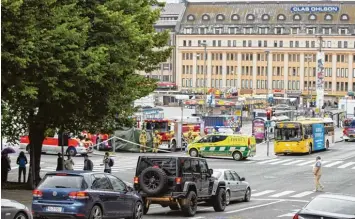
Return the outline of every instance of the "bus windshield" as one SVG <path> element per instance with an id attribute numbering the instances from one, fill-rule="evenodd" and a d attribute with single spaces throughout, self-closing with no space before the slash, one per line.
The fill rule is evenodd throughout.
<path id="1" fill-rule="evenodd" d="M 302 135 L 301 128 L 280 128 L 276 127 L 275 132 L 275 140 L 282 141 L 298 141 L 302 139 Z"/>

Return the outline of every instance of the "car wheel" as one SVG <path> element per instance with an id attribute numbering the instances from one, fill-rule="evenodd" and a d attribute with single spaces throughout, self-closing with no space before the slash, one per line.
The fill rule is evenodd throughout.
<path id="1" fill-rule="evenodd" d="M 95 205 L 91 210 L 90 214 L 89 219 L 102 219 L 103 217 L 103 213 L 101 209 L 98 205 Z"/>
<path id="2" fill-rule="evenodd" d="M 248 188 L 245 193 L 244 200 L 242 201 L 246 202 L 249 202 L 251 198 L 251 192 L 250 188 Z"/>
<path id="3" fill-rule="evenodd" d="M 194 191 L 190 191 L 187 196 L 186 199 L 186 204 L 182 206 L 182 210 L 185 216 L 186 216 L 190 217 L 195 215 L 197 210 L 197 196 L 195 192 Z"/>
<path id="4" fill-rule="evenodd" d="M 189 155 L 192 157 L 198 157 L 198 151 L 196 149 L 192 149 L 189 151 Z"/>
<path id="5" fill-rule="evenodd" d="M 171 152 L 175 152 L 176 150 L 176 142 L 177 141 L 173 140 L 171 146 Z"/>
<path id="6" fill-rule="evenodd" d="M 16 214 L 14 218 L 15 219 L 27 219 L 28 217 L 25 213 L 21 212 L 20 212 Z"/>
<path id="7" fill-rule="evenodd" d="M 230 195 L 230 191 L 228 190 L 226 193 L 226 205 L 228 206 L 230 203 L 230 197 L 231 199 Z"/>
<path id="8" fill-rule="evenodd" d="M 141 202 L 139 200 L 137 203 L 136 201 L 135 208 L 133 210 L 132 217 L 128 218 L 131 219 L 142 219 L 143 217 L 143 206 Z"/>
<path id="9" fill-rule="evenodd" d="M 142 172 L 139 180 L 140 186 L 143 191 L 149 195 L 158 195 L 158 194 L 163 192 L 166 187 L 167 181 L 167 176 L 163 169 L 157 168 L 149 167 L 142 171 Z"/>
<path id="10" fill-rule="evenodd" d="M 69 147 L 67 151 L 67 154 L 71 156 L 72 157 L 76 156 L 76 152 L 77 153 L 75 148 L 73 147 Z"/>
<path id="11" fill-rule="evenodd" d="M 239 151 L 235 151 L 232 155 L 234 160 L 239 161 L 243 159 L 241 158 L 243 158 L 241 153 Z"/>
<path id="12" fill-rule="evenodd" d="M 226 192 L 224 188 L 219 188 L 217 191 L 216 195 L 213 198 L 213 207 L 216 212 L 221 212 L 225 210 L 226 206 Z"/>
<path id="13" fill-rule="evenodd" d="M 176 211 L 176 210 L 180 210 L 178 206 L 176 205 L 169 205 L 170 209 Z"/>

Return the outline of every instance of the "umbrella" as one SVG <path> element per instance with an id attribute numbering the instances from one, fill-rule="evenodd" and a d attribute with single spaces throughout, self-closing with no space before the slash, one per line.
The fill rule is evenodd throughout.
<path id="1" fill-rule="evenodd" d="M 8 147 L 4 149 L 1 151 L 1 154 L 5 154 L 16 153 L 14 149 L 12 147 Z"/>

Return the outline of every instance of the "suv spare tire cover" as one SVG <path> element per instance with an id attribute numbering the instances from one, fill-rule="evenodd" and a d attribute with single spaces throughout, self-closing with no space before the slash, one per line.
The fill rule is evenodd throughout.
<path id="1" fill-rule="evenodd" d="M 142 190 L 149 195 L 158 195 L 158 194 L 163 192 L 166 187 L 167 183 L 167 176 L 163 169 L 153 167 L 149 167 L 145 169 L 144 169 L 140 175 L 139 183 Z"/>

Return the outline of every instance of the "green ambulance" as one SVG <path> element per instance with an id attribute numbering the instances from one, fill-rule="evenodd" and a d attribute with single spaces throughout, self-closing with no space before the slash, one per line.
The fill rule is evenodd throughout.
<path id="1" fill-rule="evenodd" d="M 246 135 L 234 134 L 208 134 L 202 138 L 188 145 L 187 153 L 192 157 L 199 157 L 197 156 L 206 157 L 231 157 L 236 160 L 242 160 L 255 155 L 256 153 L 256 144 L 255 137 Z"/>

